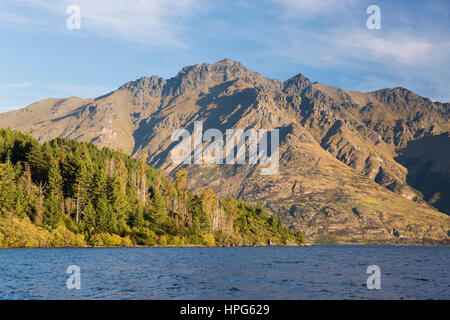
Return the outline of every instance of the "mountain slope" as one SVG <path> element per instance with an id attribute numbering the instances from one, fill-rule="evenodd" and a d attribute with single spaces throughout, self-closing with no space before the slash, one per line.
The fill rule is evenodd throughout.
<path id="1" fill-rule="evenodd" d="M 314 241 L 413 243 L 449 242 L 450 218 L 434 209 L 424 200 L 431 201 L 437 191 L 444 200 L 432 202 L 442 211 L 449 212 L 446 189 L 436 189 L 436 183 L 417 179 L 411 180 L 412 165 L 415 152 L 407 158 L 399 156 L 399 152 L 415 141 L 449 132 L 449 104 L 434 103 L 403 88 L 385 89 L 368 93 L 352 92 L 311 82 L 300 74 L 284 82 L 265 78 L 236 62 L 226 59 L 214 64 L 202 64 L 183 68 L 176 77 L 166 80 L 155 76 L 126 83 L 117 90 L 96 99 L 54 99 L 42 101 L 21 110 L 0 115 L 0 126 L 27 131 L 42 142 L 61 136 L 115 148 L 137 157 L 143 149 L 149 153 L 148 163 L 172 175 L 180 168 L 171 161 L 170 152 L 174 145 L 171 139 L 172 132 L 181 127 L 193 132 L 194 121 L 203 121 L 203 129 L 216 128 L 222 131 L 233 128 L 280 129 L 280 169 L 277 175 L 261 176 L 259 165 L 189 165 L 189 179 L 193 189 L 210 186 L 221 196 L 229 195 L 249 201 L 259 201 L 272 211 L 280 215 L 286 223 L 304 231 L 306 236 Z"/>

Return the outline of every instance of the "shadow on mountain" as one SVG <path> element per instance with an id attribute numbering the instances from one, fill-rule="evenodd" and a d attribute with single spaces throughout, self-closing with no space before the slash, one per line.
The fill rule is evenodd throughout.
<path id="1" fill-rule="evenodd" d="M 225 133 L 226 129 L 231 129 L 243 116 L 251 106 L 255 99 L 255 93 L 253 88 L 247 88 L 237 91 L 231 96 L 223 94 L 236 81 L 231 81 L 209 88 L 209 91 L 200 97 L 196 104 L 200 107 L 200 116 L 193 115 L 183 121 L 188 124 L 186 128 L 192 135 L 194 128 L 194 121 L 203 121 L 203 132 L 211 128 L 215 128 Z M 132 154 L 136 154 L 142 147 L 148 144 L 158 133 L 154 131 L 157 124 L 164 120 L 160 108 L 150 119 L 142 120 L 138 127 L 133 134 L 134 138 L 136 142 Z M 162 165 L 167 159 L 171 149 L 179 142 L 173 142 L 167 149 L 157 155 L 149 164 L 158 167 Z M 174 103 L 172 102 L 165 108 L 170 108 Z"/>
<path id="2" fill-rule="evenodd" d="M 204 129 L 215 128 L 225 132 L 226 129 L 231 129 L 244 115 L 254 102 L 256 98 L 255 90 L 252 88 L 244 88 L 231 94 L 224 94 L 235 81 L 230 81 L 210 88 L 208 93 L 203 96 L 201 96 L 197 103 L 201 108 L 201 112 L 202 118 L 197 120 L 203 120 Z"/>
<path id="3" fill-rule="evenodd" d="M 408 169 L 407 182 L 409 184 L 423 193 L 424 199 L 442 212 L 450 215 L 450 136 L 448 132 L 443 134 L 434 136 L 429 136 L 409 142 L 406 147 L 398 151 L 399 156 L 395 159 Z"/>

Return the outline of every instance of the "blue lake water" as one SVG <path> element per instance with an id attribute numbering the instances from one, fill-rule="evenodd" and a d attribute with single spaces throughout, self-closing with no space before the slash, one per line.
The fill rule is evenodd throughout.
<path id="1" fill-rule="evenodd" d="M 323 246 L 306 247 L 219 248 L 93 248 L 71 249 L 0 249 L 0 299 L 450 299 L 450 247 L 352 246 Z M 381 290 L 368 290 L 366 283 L 370 274 L 365 274 L 368 265 L 378 265 L 381 270 Z M 81 271 L 81 289 L 67 289 L 66 282 L 69 276 L 66 272 L 69 265 L 78 265 Z"/>

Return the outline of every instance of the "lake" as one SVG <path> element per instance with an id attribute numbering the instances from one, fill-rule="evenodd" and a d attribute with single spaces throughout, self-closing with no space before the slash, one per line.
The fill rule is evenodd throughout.
<path id="1" fill-rule="evenodd" d="M 0 249 L 0 299 L 450 299 L 450 247 L 368 246 L 348 246 L 318 245 L 309 247 L 203 248 L 87 248 L 47 249 Z M 369 265 L 378 265 L 381 272 L 381 289 L 369 290 L 366 283 L 371 274 L 365 273 Z M 71 274 L 65 273 L 70 265 L 79 266 L 81 289 L 68 289 L 66 283 Z"/>

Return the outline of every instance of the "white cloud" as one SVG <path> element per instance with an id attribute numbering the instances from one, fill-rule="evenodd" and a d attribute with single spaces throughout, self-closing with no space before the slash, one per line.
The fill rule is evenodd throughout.
<path id="1" fill-rule="evenodd" d="M 403 86 L 425 96 L 432 97 L 436 100 L 448 101 L 448 84 L 450 80 L 450 61 L 448 57 L 450 50 L 450 39 L 446 36 L 424 32 L 418 34 L 402 29 L 370 31 L 361 26 L 359 29 L 346 26 L 317 31 L 294 29 L 283 32 L 284 36 L 277 40 L 277 43 L 266 43 L 273 56 L 283 56 L 296 63 L 333 71 L 340 70 L 350 79 L 343 79 L 339 81 L 345 89 L 349 89 L 367 91 L 385 87 Z M 356 75 L 353 80 L 350 74 Z"/>
<path id="2" fill-rule="evenodd" d="M 280 15 L 287 14 L 291 17 L 304 17 L 320 15 L 328 15 L 322 19 L 316 17 L 314 27 L 307 23 L 297 24 L 287 23 L 280 32 L 281 36 L 276 40 L 270 39 L 267 45 L 298 62 L 318 66 L 326 67 L 340 65 L 352 65 L 363 62 L 384 62 L 388 65 L 391 61 L 407 66 L 422 65 L 448 60 L 448 54 L 450 47 L 450 39 L 447 34 L 435 34 L 426 26 L 414 23 L 409 13 L 400 6 L 390 6 L 386 5 L 382 7 L 382 29 L 374 31 L 366 28 L 366 21 L 367 15 L 363 1 L 359 0 L 344 0 L 340 1 L 330 0 L 268 0 L 274 3 L 281 4 L 281 9 L 276 12 Z M 389 21 L 385 27 L 384 23 L 385 18 Z M 396 11 L 394 24 L 392 15 Z M 329 17 L 329 13 L 334 13 L 335 17 Z"/>
<path id="3" fill-rule="evenodd" d="M 341 11 L 348 9 L 348 7 L 358 2 L 358 0 L 269 0 L 271 1 L 285 6 L 287 10 L 286 13 L 288 17 L 299 16 L 310 16 L 319 14 L 323 13 L 327 13 Z"/>
<path id="4" fill-rule="evenodd" d="M 372 32 L 358 32 L 344 36 L 340 36 L 334 35 L 329 39 L 334 48 L 337 48 L 340 55 L 353 56 L 359 59 L 368 58 L 372 60 L 387 59 L 391 59 L 398 63 L 405 65 L 411 65 L 424 64 L 432 62 L 436 56 L 435 54 L 449 46 L 449 43 L 442 43 L 434 42 L 430 40 L 417 38 L 404 33 L 397 32 L 389 35 L 379 36 Z"/>
<path id="5" fill-rule="evenodd" d="M 439 62 L 443 64 L 448 64 L 448 53 L 450 49 L 450 41 L 435 40 L 430 37 L 416 37 L 400 31 L 380 35 L 368 30 L 333 29 L 325 32 L 316 33 L 300 31 L 294 32 L 294 36 L 285 39 L 289 44 L 275 49 L 273 53 L 284 55 L 297 62 L 312 65 L 318 67 L 347 66 L 355 66 L 372 62 L 381 63 L 385 66 L 395 64 L 407 67 L 421 68 L 425 66 L 432 66 Z"/>
<path id="6" fill-rule="evenodd" d="M 21 89 L 31 87 L 32 84 L 28 82 L 18 82 L 16 83 L 0 83 L 0 90 Z"/>
<path id="7" fill-rule="evenodd" d="M 81 10 L 81 28 L 80 32 L 95 33 L 105 37 L 118 38 L 127 41 L 158 46 L 163 46 L 181 47 L 185 45 L 182 36 L 185 26 L 186 19 L 191 18 L 206 8 L 205 0 L 94 0 L 22 0 L 18 0 L 16 4 L 29 7 L 43 9 L 54 15 L 65 17 L 70 17 L 66 12 L 68 5 L 78 5 Z M 10 16 L 10 21 L 14 22 L 27 21 L 33 18 L 37 23 L 40 17 L 22 17 L 16 14 Z M 8 18 L 5 12 L 0 12 L 4 17 Z"/>

